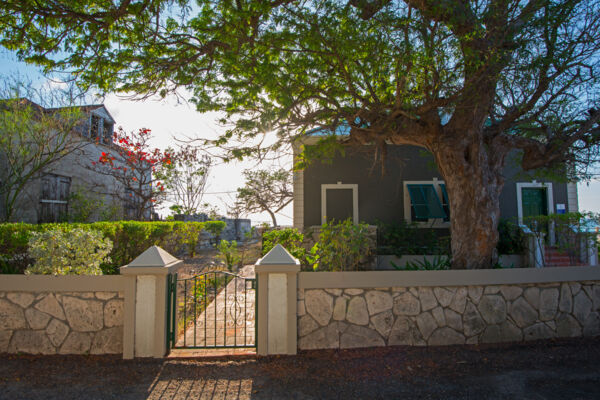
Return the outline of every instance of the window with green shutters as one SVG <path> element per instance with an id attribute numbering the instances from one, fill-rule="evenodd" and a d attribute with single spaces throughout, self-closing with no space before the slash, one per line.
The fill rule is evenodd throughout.
<path id="1" fill-rule="evenodd" d="M 447 214 L 444 210 L 436 189 L 433 184 L 408 184 L 407 187 L 411 202 L 411 220 L 416 221 L 425 222 L 431 219 L 443 219 L 447 218 Z"/>

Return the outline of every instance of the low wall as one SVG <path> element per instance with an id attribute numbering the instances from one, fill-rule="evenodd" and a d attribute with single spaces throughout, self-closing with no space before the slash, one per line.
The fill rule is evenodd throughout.
<path id="1" fill-rule="evenodd" d="M 121 276 L 35 276 L 3 275 L 0 279 L 0 352 L 40 354 L 110 354 L 123 353 L 125 347 L 131 348 L 133 340 L 123 340 L 131 335 L 132 312 L 130 304 L 126 305 L 125 296 L 132 298 L 134 280 Z"/>
<path id="2" fill-rule="evenodd" d="M 441 255 L 442 256 L 432 255 L 406 255 L 399 257 L 392 255 L 377 255 L 377 270 L 396 270 L 392 263 L 398 266 L 405 266 L 408 262 L 415 263 L 423 262 L 425 260 L 433 264 L 438 258 L 442 260 L 447 259 L 447 256 Z M 527 267 L 523 255 L 499 255 L 499 263 L 504 266 L 515 268 Z"/>
<path id="3" fill-rule="evenodd" d="M 301 272 L 298 278 L 298 349 L 349 348 L 394 345 L 440 345 L 512 342 L 559 337 L 600 335 L 600 268 L 588 267 L 457 271 L 426 271 L 324 272 Z"/>

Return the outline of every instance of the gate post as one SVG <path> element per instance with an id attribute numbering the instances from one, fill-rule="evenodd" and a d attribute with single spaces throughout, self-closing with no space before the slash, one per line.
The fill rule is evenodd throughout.
<path id="1" fill-rule="evenodd" d="M 254 265 L 257 278 L 257 297 L 258 307 L 256 319 L 256 328 L 258 333 L 257 344 L 257 354 L 261 355 L 274 354 L 297 354 L 297 275 L 300 270 L 300 263 L 287 250 L 278 244 Z"/>
<path id="2" fill-rule="evenodd" d="M 165 356 L 167 351 L 166 344 L 167 316 L 166 300 L 167 290 L 167 275 L 173 272 L 182 265 L 182 261 L 177 259 L 158 246 L 152 246 L 145 251 L 129 264 L 120 268 L 120 273 L 135 278 L 134 345 L 134 357 L 148 357 L 161 358 Z"/>

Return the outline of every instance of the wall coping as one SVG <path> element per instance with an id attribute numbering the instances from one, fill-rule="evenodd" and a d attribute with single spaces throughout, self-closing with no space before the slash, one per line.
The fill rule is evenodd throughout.
<path id="1" fill-rule="evenodd" d="M 364 271 L 342 272 L 299 272 L 298 277 L 298 289 L 353 288 L 399 287 L 434 286 L 467 286 L 542 283 L 600 280 L 600 267 L 587 267 L 564 267 L 530 268 L 496 269 L 464 270 L 429 271 Z"/>
<path id="2" fill-rule="evenodd" d="M 81 292 L 100 291 L 123 292 L 128 288 L 129 282 L 128 278 L 120 275 L 106 275 L 96 276 L 90 275 L 64 276 L 42 275 L 27 275 L 5 274 L 0 276 L 0 291 L 11 292 Z"/>

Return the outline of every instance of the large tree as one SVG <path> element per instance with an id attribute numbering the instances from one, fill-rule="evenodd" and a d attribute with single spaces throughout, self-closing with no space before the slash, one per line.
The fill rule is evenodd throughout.
<path id="1" fill-rule="evenodd" d="M 199 111 L 223 110 L 233 127 L 219 143 L 235 137 L 254 138 L 262 132 L 276 132 L 275 148 L 290 144 L 315 126 L 332 129 L 345 121 L 350 125 L 348 143 L 375 143 L 384 155 L 386 143 L 418 145 L 431 152 L 446 182 L 451 210 L 452 260 L 454 268 L 486 268 L 495 262 L 500 193 L 504 183 L 502 169 L 510 151 L 520 150 L 522 169 L 553 168 L 567 162 L 567 169 L 591 162 L 598 152 L 600 33 L 599 0 L 562 1 L 546 0 L 415 0 L 197 1 L 197 6 L 188 6 L 187 1 L 125 0 L 115 2 L 7 0 L 0 7 L 0 40 L 5 47 L 15 50 L 20 58 L 43 65 L 47 69 L 70 69 L 82 83 L 108 90 L 165 95 L 182 87 L 190 90 Z M 235 148 L 231 156 L 240 157 L 257 149 L 251 146 Z"/>

